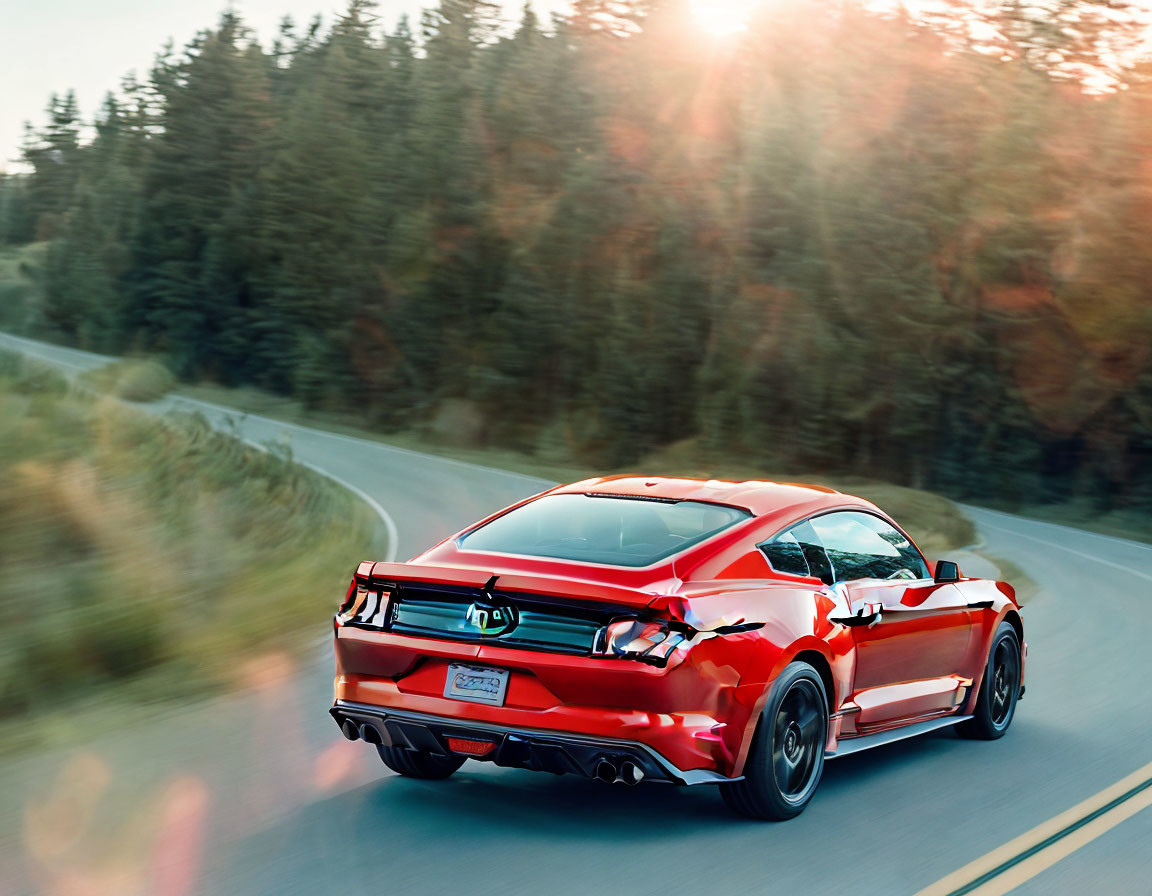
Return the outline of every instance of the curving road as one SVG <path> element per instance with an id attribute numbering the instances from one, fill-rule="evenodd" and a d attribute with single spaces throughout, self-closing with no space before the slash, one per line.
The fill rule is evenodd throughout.
<path id="1" fill-rule="evenodd" d="M 830 762 L 818 795 L 802 817 L 770 826 L 732 818 L 712 788 L 618 787 L 470 763 L 448 783 L 415 782 L 389 775 L 368 747 L 343 742 L 329 718 L 331 659 L 323 653 L 302 669 L 267 657 L 268 680 L 261 688 L 164 716 L 161 722 L 97 738 L 84 750 L 27 758 L 0 768 L 0 893 L 80 892 L 58 885 L 64 873 L 97 885 L 83 892 L 211 893 L 229 896 L 388 892 L 411 894 L 585 893 L 594 889 L 636 894 L 708 891 L 914 894 L 1152 763 L 1152 546 L 969 507 L 990 553 L 1012 557 L 1040 586 L 1024 613 L 1029 646 L 1028 690 L 1008 736 L 998 742 L 964 742 L 947 730 Z M 487 512 L 548 485 L 540 480 L 251 416 L 240 416 L 239 429 L 247 439 L 289 438 L 296 456 L 361 490 L 377 502 L 396 526 L 396 554 L 404 559 Z M 1140 811 L 1020 882 L 1020 893 L 1152 893 L 1152 812 Z M 95 821 L 74 848 L 53 853 L 36 840 L 36 807 L 87 769 L 100 768 L 104 787 L 89 810 Z M 102 889 L 107 864 L 91 854 L 135 824 L 150 829 L 125 856 L 126 872 Z M 104 364 L 103 357 L 0 335 L 0 342 L 69 369 Z M 318 596 L 318 638 L 339 595 Z M 221 420 L 228 410 L 196 403 L 207 416 Z"/>

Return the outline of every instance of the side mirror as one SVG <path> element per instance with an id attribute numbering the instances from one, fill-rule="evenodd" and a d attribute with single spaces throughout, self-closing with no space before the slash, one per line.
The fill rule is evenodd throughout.
<path id="1" fill-rule="evenodd" d="M 956 562 L 945 560 L 938 560 L 935 567 L 934 582 L 937 584 L 944 584 L 958 582 L 961 578 L 960 570 Z"/>

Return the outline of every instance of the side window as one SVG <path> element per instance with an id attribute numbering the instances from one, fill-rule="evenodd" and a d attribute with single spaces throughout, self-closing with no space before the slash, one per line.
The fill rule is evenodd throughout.
<path id="1" fill-rule="evenodd" d="M 832 568 L 821 544 L 809 521 L 805 521 L 791 528 L 768 543 L 760 546 L 774 570 L 788 574 L 816 577 L 827 584 L 833 584 Z"/>
<path id="2" fill-rule="evenodd" d="M 879 517 L 860 512 L 836 512 L 814 518 L 811 523 L 825 549 L 833 570 L 835 581 L 850 581 L 860 579 L 919 579 L 928 577 L 928 569 L 920 553 L 903 534 Z"/>
<path id="3" fill-rule="evenodd" d="M 772 567 L 777 572 L 801 576 L 810 576 L 809 567 L 804 555 L 803 549 L 792 532 L 785 532 L 772 541 L 760 546 Z"/>

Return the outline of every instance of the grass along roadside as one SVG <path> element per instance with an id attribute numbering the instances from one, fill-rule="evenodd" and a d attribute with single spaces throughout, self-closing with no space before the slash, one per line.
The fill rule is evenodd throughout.
<path id="1" fill-rule="evenodd" d="M 0 352 L 0 752 L 74 738 L 79 728 L 67 722 L 73 708 L 113 726 L 119 716 L 243 683 L 244 669 L 254 653 L 293 658 L 313 644 L 356 558 L 383 553 L 385 546 L 377 517 L 349 492 L 295 463 L 286 447 L 262 451 L 214 430 L 194 415 L 154 418 L 113 398 L 71 388 L 63 378 L 10 354 Z"/>
<path id="2" fill-rule="evenodd" d="M 1025 570 L 1014 561 L 997 554 L 989 553 L 985 551 L 977 551 L 999 570 L 998 578 L 1013 585 L 1016 591 L 1016 599 L 1021 604 L 1031 604 L 1041 592 L 1035 580 L 1030 577 Z"/>
<path id="3" fill-rule="evenodd" d="M 146 358 L 127 358 L 81 374 L 79 378 L 81 383 L 90 386 L 98 392 L 111 395 L 129 402 L 149 402 L 159 400 L 176 386 L 177 380 L 170 370 L 158 361 Z"/>

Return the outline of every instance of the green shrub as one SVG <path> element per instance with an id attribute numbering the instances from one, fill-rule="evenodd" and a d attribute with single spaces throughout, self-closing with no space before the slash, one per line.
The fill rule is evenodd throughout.
<path id="1" fill-rule="evenodd" d="M 82 375 L 82 381 L 99 390 L 129 402 L 150 402 L 163 398 L 176 384 L 176 378 L 169 369 L 159 362 L 151 359 L 129 359 L 115 362 Z"/>

